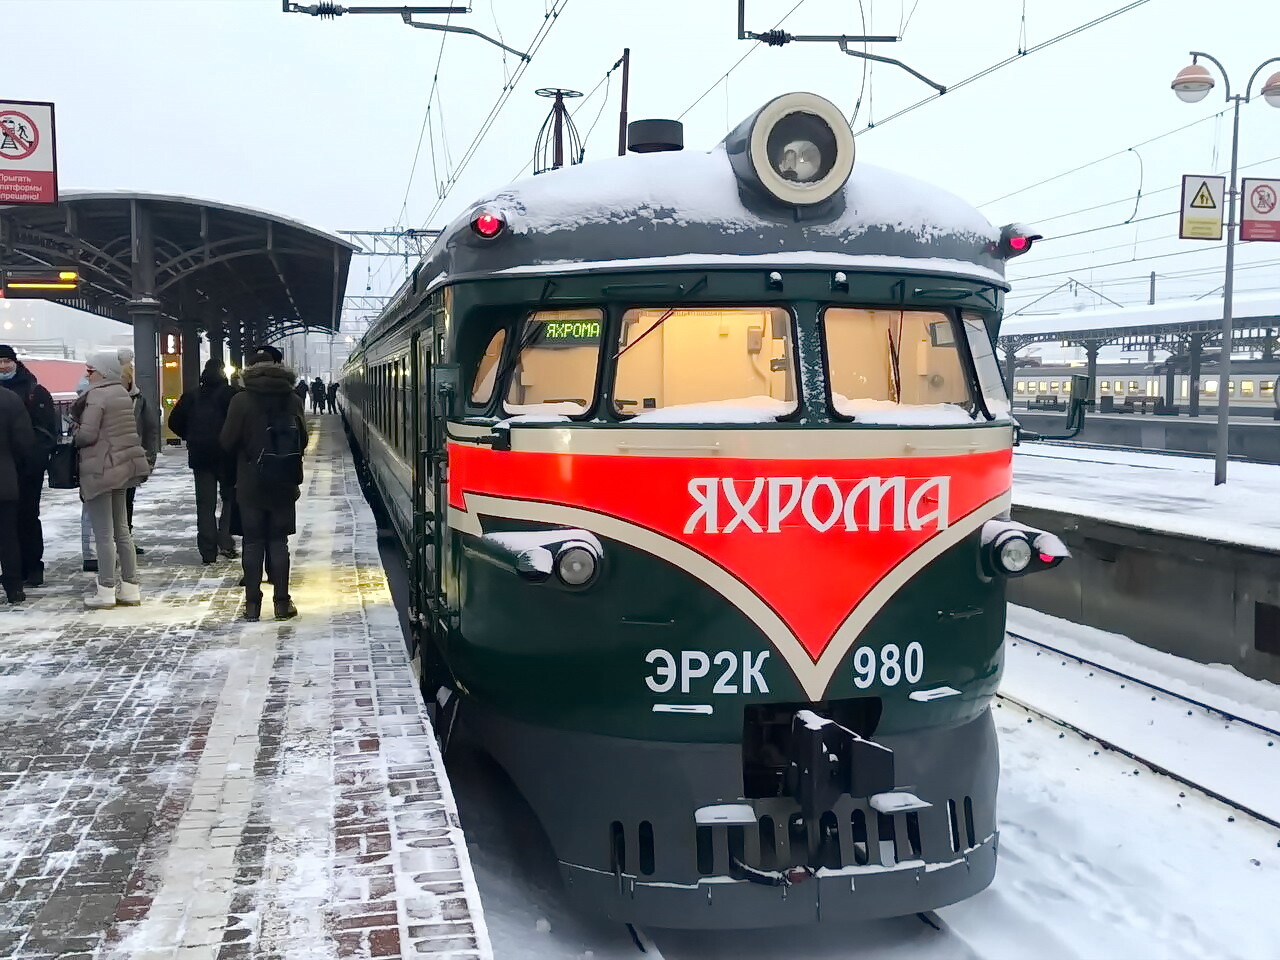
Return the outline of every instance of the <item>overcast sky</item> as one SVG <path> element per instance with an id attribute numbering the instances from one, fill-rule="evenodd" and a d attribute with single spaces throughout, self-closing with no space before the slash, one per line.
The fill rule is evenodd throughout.
<path id="1" fill-rule="evenodd" d="M 563 10 L 502 113 L 430 223 L 439 183 L 450 177 L 517 62 L 478 38 L 436 33 L 411 29 L 392 16 L 346 16 L 330 21 L 282 13 L 279 0 L 0 0 L 6 55 L 0 59 L 0 98 L 56 101 L 61 186 L 119 188 L 183 194 L 267 209 L 332 230 L 438 225 L 522 171 L 549 106 L 533 90 L 554 84 L 590 92 L 627 45 L 633 51 L 630 117 L 677 117 L 753 46 L 748 59 L 684 117 L 688 149 L 709 149 L 739 120 L 772 96 L 795 89 L 819 92 L 852 114 L 863 85 L 864 64 L 828 44 L 771 48 L 736 39 L 736 3 L 726 0 L 474 0 L 471 13 L 452 20 L 525 49 L 550 8 Z M 1121 282 L 1157 271 L 1160 297 L 1206 293 L 1219 285 L 1224 252 L 1208 242 L 1178 241 L 1176 216 L 1118 228 L 1113 225 L 1175 209 L 1180 175 L 1226 171 L 1230 148 L 1229 114 L 1035 189 L 990 204 L 1002 195 L 1224 110 L 1221 86 L 1199 105 L 1182 104 L 1168 87 L 1194 47 L 1222 59 L 1236 87 L 1266 58 L 1280 55 L 1280 10 L 1274 0 L 1151 0 L 1130 12 L 1014 63 L 889 123 L 879 121 L 932 92 L 909 74 L 883 64 L 871 70 L 856 120 L 858 158 L 939 184 L 978 206 L 996 225 L 1016 219 L 1040 226 L 1047 239 L 1014 266 L 1014 308 L 1074 277 L 1122 301 L 1145 296 L 1145 281 Z M 867 33 L 897 34 L 909 15 L 903 42 L 876 48 L 949 85 L 1017 53 L 1025 19 L 1025 47 L 1126 5 L 1118 0 L 864 0 Z M 1240 157 L 1246 174 L 1280 177 L 1280 112 L 1259 99 L 1242 110 Z M 796 33 L 861 32 L 859 4 L 850 0 L 803 0 L 784 26 Z M 588 160 L 616 151 L 618 75 L 577 113 L 583 135 L 605 106 L 586 147 Z M 403 263 L 356 260 L 349 293 L 388 293 L 403 277 Z M 748 29 L 765 31 L 793 8 L 796 0 L 747 0 Z M 1240 271 L 1239 289 L 1276 288 L 1275 265 Z M 1238 266 L 1280 261 L 1280 244 L 1242 246 Z M 438 60 L 438 97 L 411 183 L 410 173 Z M 1040 306 L 1097 302 L 1068 288 Z M 1111 227 L 1071 239 L 1053 237 L 1097 227 Z"/>

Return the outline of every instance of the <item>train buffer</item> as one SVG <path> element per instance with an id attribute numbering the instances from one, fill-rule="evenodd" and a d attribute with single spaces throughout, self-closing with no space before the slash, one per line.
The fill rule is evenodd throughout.
<path id="1" fill-rule="evenodd" d="M 92 575 L 81 572 L 77 491 L 45 492 L 46 587 L 29 590 L 26 604 L 0 607 L 0 849 L 5 850 L 0 956 L 111 955 L 150 960 L 190 957 L 448 957 L 452 960 L 493 960 L 454 800 L 415 681 L 378 553 L 376 523 L 362 495 L 337 417 L 314 418 L 293 552 L 292 594 L 302 614 L 293 621 L 244 622 L 239 560 L 202 566 L 195 545 L 193 485 L 184 450 L 167 448 L 138 496 L 134 527 L 141 546 L 142 607 L 87 612 L 81 598 Z"/>

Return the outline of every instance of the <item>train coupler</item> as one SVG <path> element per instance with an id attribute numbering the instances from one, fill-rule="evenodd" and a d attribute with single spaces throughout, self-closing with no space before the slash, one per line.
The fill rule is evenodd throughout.
<path id="1" fill-rule="evenodd" d="M 856 798 L 866 798 L 893 791 L 895 776 L 893 751 L 811 710 L 798 710 L 792 720 L 791 737 L 784 783 L 786 794 L 798 801 L 803 816 L 809 821 L 830 808 L 843 793 Z"/>

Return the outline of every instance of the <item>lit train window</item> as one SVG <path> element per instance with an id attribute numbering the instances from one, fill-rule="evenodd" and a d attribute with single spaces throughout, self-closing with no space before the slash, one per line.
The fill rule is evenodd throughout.
<path id="1" fill-rule="evenodd" d="M 1231 396 L 1235 394 L 1235 382 L 1228 378 L 1227 383 L 1227 387 L 1228 395 Z"/>
<path id="2" fill-rule="evenodd" d="M 487 404 L 492 397 L 496 383 L 496 376 L 506 337 L 506 332 L 503 328 L 493 335 L 478 365 L 473 381 L 470 397 L 472 404 Z"/>
<path id="3" fill-rule="evenodd" d="M 1244 397 L 1250 397 L 1254 396 L 1254 389 L 1255 385 L 1253 380 L 1241 380 L 1241 395 Z"/>
<path id="4" fill-rule="evenodd" d="M 1124 391 L 1124 382 L 1119 380 L 1113 381 L 1113 389 L 1116 394 L 1122 394 Z"/>
<path id="5" fill-rule="evenodd" d="M 1133 393 L 1137 393 L 1141 392 L 1141 388 L 1138 381 L 1129 381 L 1128 386 L 1128 392 Z"/>
<path id="6" fill-rule="evenodd" d="M 1207 394 L 1217 394 L 1218 382 L 1216 377 L 1214 378 L 1204 378 L 1201 382 L 1201 392 Z"/>
<path id="7" fill-rule="evenodd" d="M 1040 392 L 1044 393 L 1048 392 L 1048 382 L 1044 381 L 1040 381 L 1039 388 Z"/>
<path id="8" fill-rule="evenodd" d="M 1104 381 L 1100 381 L 1100 392 L 1108 395 L 1111 391 L 1111 385 L 1109 381 L 1102 380 Z"/>
<path id="9" fill-rule="evenodd" d="M 1189 395 L 1189 390 L 1188 381 L 1186 377 L 1180 378 L 1179 393 L 1180 399 L 1187 399 Z"/>
<path id="10" fill-rule="evenodd" d="M 1003 377 L 993 349 L 988 331 L 981 315 L 973 312 L 966 311 L 961 313 L 961 322 L 964 329 L 987 411 L 992 417 L 1007 417 L 1011 409 Z"/>
<path id="11" fill-rule="evenodd" d="M 885 412 L 884 422 L 895 422 L 891 410 L 899 406 L 935 407 L 944 416 L 950 416 L 945 407 L 954 407 L 957 421 L 978 411 L 959 345 L 954 338 L 954 321 L 938 311 L 830 308 L 823 313 L 823 327 L 833 407 L 838 414 L 875 422 Z M 996 414 L 1007 413 L 1007 402 L 994 382 L 989 392 L 998 399 Z M 991 366 L 985 353 L 974 360 Z M 964 334 L 972 346 L 977 333 Z M 999 380 L 994 369 L 987 376 Z M 986 340 L 985 327 L 980 336 Z"/>
<path id="12" fill-rule="evenodd" d="M 1068 394 L 1071 392 L 1071 381 L 1063 381 L 1061 385 L 1062 392 Z"/>
<path id="13" fill-rule="evenodd" d="M 1274 395 L 1274 389 L 1275 381 L 1269 381 L 1265 380 L 1260 382 L 1260 391 L 1263 396 Z"/>
<path id="14" fill-rule="evenodd" d="M 1050 392 L 1058 392 L 1060 387 L 1060 383 L 1056 381 L 1052 381 L 1050 384 Z"/>
<path id="15" fill-rule="evenodd" d="M 1021 380 L 1015 382 L 1015 393 L 1022 394 L 1026 392 L 1026 382 Z"/>
<path id="16" fill-rule="evenodd" d="M 625 312 L 616 356 L 617 368 L 613 402 L 616 413 L 644 418 L 652 411 L 664 410 L 669 412 L 651 419 L 677 422 L 684 417 L 701 422 L 750 422 L 789 414 L 797 408 L 791 317 L 782 308 L 756 307 L 636 309 Z"/>
<path id="17" fill-rule="evenodd" d="M 536 312 L 523 323 L 519 339 L 519 352 L 511 372 L 504 407 L 505 412 L 512 414 L 580 415 L 593 407 L 604 313 L 597 308 Z"/>

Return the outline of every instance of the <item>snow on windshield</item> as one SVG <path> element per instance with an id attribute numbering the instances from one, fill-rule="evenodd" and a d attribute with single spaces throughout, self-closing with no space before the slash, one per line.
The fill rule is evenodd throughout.
<path id="1" fill-rule="evenodd" d="M 901 404 L 893 401 L 867 398 L 850 398 L 835 392 L 832 398 L 834 408 L 840 415 L 850 417 L 860 423 L 895 425 L 945 425 L 972 424 L 975 420 L 962 406 L 946 403 L 911 405 Z"/>
<path id="2" fill-rule="evenodd" d="M 627 423 L 763 423 L 772 422 L 794 410 L 794 403 L 765 396 L 758 396 L 676 405 L 640 413 L 629 419 Z"/>

